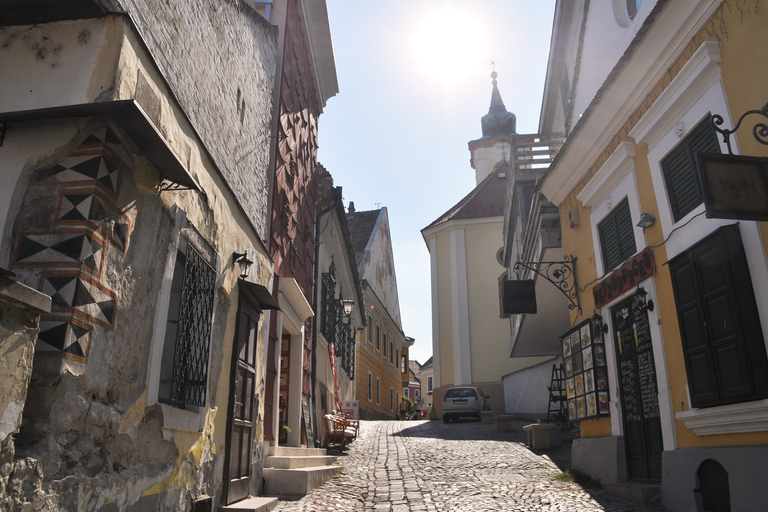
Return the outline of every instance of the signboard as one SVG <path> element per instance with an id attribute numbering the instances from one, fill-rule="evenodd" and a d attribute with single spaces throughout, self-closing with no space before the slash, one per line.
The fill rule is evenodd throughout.
<path id="1" fill-rule="evenodd" d="M 760 221 L 768 221 L 768 158 L 708 153 L 699 153 L 697 157 L 698 161 L 698 173 L 701 184 L 707 218 L 719 218 Z"/>
<path id="2" fill-rule="evenodd" d="M 503 314 L 537 314 L 537 309 L 535 286 L 535 282 L 532 280 L 503 280 Z"/>
<path id="3" fill-rule="evenodd" d="M 631 258 L 607 277 L 593 287 L 593 293 L 595 304 L 595 310 L 600 308 L 641 282 L 654 274 L 654 264 L 651 250 L 647 248 Z"/>
<path id="4" fill-rule="evenodd" d="M 349 414 L 350 418 L 354 420 L 359 420 L 359 401 L 341 401 L 341 411 L 345 413 Z"/>
<path id="5" fill-rule="evenodd" d="M 561 337 L 564 363 L 568 417 L 571 422 L 607 416 L 610 415 L 607 365 L 602 327 L 602 317 L 596 315 L 584 322 Z"/>

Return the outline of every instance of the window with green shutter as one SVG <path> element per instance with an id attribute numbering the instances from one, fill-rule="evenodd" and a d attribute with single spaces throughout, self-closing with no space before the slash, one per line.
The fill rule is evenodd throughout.
<path id="1" fill-rule="evenodd" d="M 710 121 L 711 116 L 707 116 L 687 135 L 683 141 L 662 160 L 661 165 L 674 221 L 677 222 L 703 202 L 703 198 L 701 188 L 696 171 L 696 155 L 701 152 L 714 153 L 721 153 L 717 138 L 717 134 Z"/>
<path id="2" fill-rule="evenodd" d="M 629 208 L 628 199 L 624 198 L 598 225 L 598 233 L 605 273 L 611 271 L 636 252 L 634 229 Z"/>
<path id="3" fill-rule="evenodd" d="M 699 408 L 755 400 L 768 397 L 768 360 L 748 265 L 738 226 L 735 224 L 721 228 L 669 262 L 670 269 L 692 406 Z"/>

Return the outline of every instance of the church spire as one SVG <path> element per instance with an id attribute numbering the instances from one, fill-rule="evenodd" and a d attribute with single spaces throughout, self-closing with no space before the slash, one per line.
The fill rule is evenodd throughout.
<path id="1" fill-rule="evenodd" d="M 516 124 L 516 116 L 512 113 L 508 112 L 504 104 L 499 91 L 497 83 L 497 74 L 494 70 L 491 74 L 493 88 L 492 89 L 491 102 L 488 114 L 482 117 L 481 122 L 483 138 L 491 138 L 498 135 L 511 135 L 515 134 Z"/>

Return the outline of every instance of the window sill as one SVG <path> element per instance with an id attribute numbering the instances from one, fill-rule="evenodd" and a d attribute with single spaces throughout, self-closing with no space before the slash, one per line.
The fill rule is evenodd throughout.
<path id="1" fill-rule="evenodd" d="M 739 433 L 768 431 L 768 400 L 755 401 L 701 409 L 694 409 L 677 413 L 675 417 L 696 434 L 701 436 L 706 435 Z"/>
<path id="2" fill-rule="evenodd" d="M 194 410 L 181 409 L 164 403 L 157 403 L 161 408 L 163 416 L 163 424 L 162 428 L 170 430 L 193 432 L 201 432 L 204 425 L 205 416 L 202 407 L 198 413 Z"/>

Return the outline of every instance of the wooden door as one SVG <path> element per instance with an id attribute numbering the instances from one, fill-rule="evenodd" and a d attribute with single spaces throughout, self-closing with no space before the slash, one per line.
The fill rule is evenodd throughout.
<path id="1" fill-rule="evenodd" d="M 251 487 L 251 457 L 255 428 L 254 422 L 255 412 L 253 408 L 256 379 L 257 334 L 260 311 L 245 300 L 245 296 L 241 295 L 238 311 L 236 331 L 233 349 L 230 390 L 226 457 L 225 502 L 229 504 L 247 497 Z"/>
<path id="2" fill-rule="evenodd" d="M 274 421 L 273 417 L 274 413 L 274 391 L 277 378 L 276 351 L 276 347 L 278 343 L 277 339 L 270 337 L 268 348 L 267 361 L 265 390 L 264 409 L 264 429 L 266 441 L 274 441 L 273 427 Z"/>
<path id="3" fill-rule="evenodd" d="M 636 294 L 611 308 L 618 368 L 618 376 L 627 460 L 630 480 L 660 481 L 663 446 L 658 398 L 658 390 L 648 314 L 639 295 Z"/>

